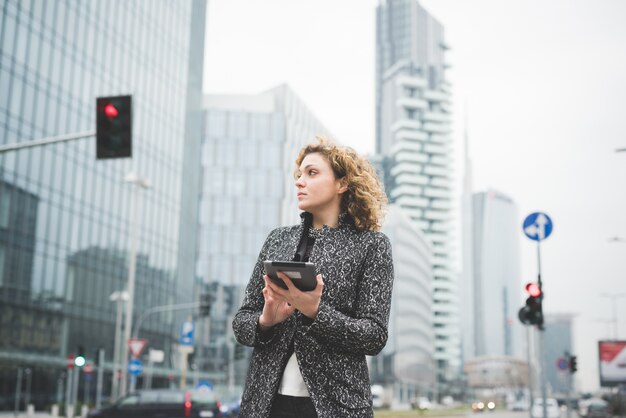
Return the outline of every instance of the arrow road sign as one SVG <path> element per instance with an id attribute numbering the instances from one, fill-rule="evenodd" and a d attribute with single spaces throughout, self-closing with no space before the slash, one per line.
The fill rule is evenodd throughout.
<path id="1" fill-rule="evenodd" d="M 141 361 L 138 359 L 133 359 L 129 362 L 128 367 L 128 369 L 129 373 L 135 376 L 137 376 L 141 374 L 143 369 L 143 365 Z"/>
<path id="2" fill-rule="evenodd" d="M 541 241 L 549 237 L 553 228 L 553 222 L 547 214 L 540 212 L 535 212 L 526 217 L 523 224 L 523 230 L 526 236 L 532 240 Z"/>

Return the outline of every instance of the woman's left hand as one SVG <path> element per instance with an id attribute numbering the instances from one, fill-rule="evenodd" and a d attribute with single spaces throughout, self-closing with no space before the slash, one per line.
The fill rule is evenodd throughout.
<path id="1" fill-rule="evenodd" d="M 282 288 L 270 281 L 268 283 L 276 297 L 283 300 L 309 318 L 314 320 L 317 315 L 324 285 L 321 274 L 316 275 L 317 282 L 317 286 L 311 291 L 304 292 L 298 289 L 290 278 L 282 272 L 276 272 L 286 285 L 287 289 Z"/>

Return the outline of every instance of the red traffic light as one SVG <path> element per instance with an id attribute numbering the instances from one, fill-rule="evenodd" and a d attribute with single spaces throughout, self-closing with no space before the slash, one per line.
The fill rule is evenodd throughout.
<path id="1" fill-rule="evenodd" d="M 526 286 L 526 290 L 529 294 L 529 295 L 533 297 L 537 297 L 541 296 L 542 292 L 541 288 L 538 284 L 533 282 L 534 283 L 528 283 Z"/>
<path id="2" fill-rule="evenodd" d="M 104 112 L 109 119 L 112 119 L 118 116 L 119 113 L 117 109 L 113 104 L 109 103 L 104 107 Z"/>

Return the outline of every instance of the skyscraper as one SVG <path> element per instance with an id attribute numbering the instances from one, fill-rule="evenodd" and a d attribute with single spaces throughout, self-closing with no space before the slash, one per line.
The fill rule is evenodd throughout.
<path id="1" fill-rule="evenodd" d="M 439 393 L 448 392 L 449 382 L 458 376 L 460 363 L 460 347 L 457 278 L 452 268 L 453 254 L 451 230 L 452 218 L 452 169 L 450 84 L 446 83 L 444 54 L 447 48 L 443 28 L 416 0 L 382 0 L 377 9 L 376 114 L 376 151 L 384 157 L 382 166 L 386 167 L 385 182 L 390 201 L 402 208 L 433 244 L 433 267 L 434 278 L 432 291 L 436 345 L 435 357 L 437 361 Z"/>
<path id="2" fill-rule="evenodd" d="M 108 1 L 28 1 L 6 0 L 0 8 L 0 144 L 20 143 L 44 137 L 95 130 L 95 101 L 98 96 L 133 94 L 133 159 L 96 161 L 94 137 L 0 154 L 0 209 L 10 215 L 11 225 L 0 224 L 0 257 L 5 267 L 0 269 L 0 316 L 4 333 L 0 345 L 0 388 L 14 388 L 16 367 L 28 367 L 32 374 L 32 398 L 39 406 L 55 402 L 60 377 L 65 369 L 66 357 L 82 346 L 91 361 L 98 347 L 105 348 L 105 389 L 110 387 L 115 317 L 115 305 L 108 300 L 112 292 L 126 289 L 130 230 L 130 196 L 133 185 L 124 182 L 125 175 L 132 169 L 150 181 L 152 189 L 138 193 L 138 251 L 134 316 L 150 307 L 192 300 L 193 264 L 183 258 L 194 254 L 196 217 L 188 218 L 189 195 L 196 195 L 197 170 L 189 171 L 200 145 L 200 117 L 206 1 L 196 0 L 181 3 Z M 176 315 L 147 318 L 142 329 L 152 347 L 164 350 L 169 358 Z M 178 373 L 167 366 L 155 379 Z M 0 399 L 8 399 L 9 393 L 1 393 Z M 8 258 L 19 263 L 7 265 Z"/>
<path id="3" fill-rule="evenodd" d="M 470 323 L 470 327 L 464 327 L 465 357 L 470 358 L 480 356 L 506 356 L 525 358 L 525 345 L 523 339 L 523 326 L 516 317 L 522 300 L 522 284 L 520 276 L 519 246 L 520 228 L 516 206 L 512 200 L 504 194 L 491 190 L 486 192 L 474 193 L 472 198 L 471 233 L 471 248 L 468 252 L 473 268 L 471 272 L 471 282 L 466 286 L 473 289 L 473 299 L 468 306 L 469 311 L 464 313 Z"/>

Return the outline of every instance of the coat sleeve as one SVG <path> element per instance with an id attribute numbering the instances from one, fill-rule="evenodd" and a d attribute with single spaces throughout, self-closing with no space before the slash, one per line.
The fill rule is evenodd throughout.
<path id="1" fill-rule="evenodd" d="M 376 355 L 382 350 L 386 343 L 388 335 L 388 324 L 391 301 L 394 273 L 390 240 L 383 234 L 379 232 L 367 255 L 362 275 L 359 281 L 356 309 L 355 315 L 349 316 L 338 311 L 323 301 L 321 302 L 317 316 L 310 326 L 308 332 L 320 340 L 334 347 L 353 354 Z"/>
<path id="2" fill-rule="evenodd" d="M 262 333 L 258 325 L 258 320 L 263 310 L 264 302 L 262 291 L 265 284 L 263 280 L 264 269 L 263 263 L 268 253 L 268 249 L 272 244 L 277 233 L 278 229 L 274 229 L 267 237 L 259 255 L 248 284 L 246 288 L 244 298 L 241 306 L 235 315 L 232 324 L 232 328 L 236 339 L 240 344 L 253 347 L 261 346 L 270 342 L 275 337 L 275 327 Z"/>

